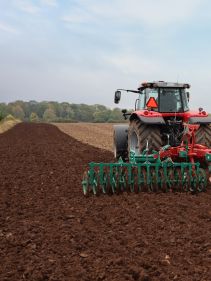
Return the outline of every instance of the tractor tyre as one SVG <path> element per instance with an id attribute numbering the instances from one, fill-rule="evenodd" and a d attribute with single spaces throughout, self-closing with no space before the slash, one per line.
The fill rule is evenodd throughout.
<path id="1" fill-rule="evenodd" d="M 141 153 L 147 147 L 147 143 L 148 141 L 148 146 L 149 152 L 150 154 L 153 150 L 158 151 L 159 151 L 163 144 L 161 136 L 160 127 L 157 125 L 150 124 L 145 124 L 143 123 L 139 120 L 135 119 L 130 122 L 128 134 L 128 151 L 133 150 L 137 154 Z"/>
<path id="2" fill-rule="evenodd" d="M 209 148 L 211 148 L 211 126 L 206 124 L 207 125 L 203 125 L 201 124 L 199 128 L 196 132 L 195 137 L 195 142 L 198 144 L 206 145 Z"/>
<path id="3" fill-rule="evenodd" d="M 126 161 L 128 158 L 128 148 L 127 150 L 128 144 L 128 125 L 114 125 L 113 141 L 113 145 L 114 157 L 117 161 L 121 157 L 123 161 Z"/>

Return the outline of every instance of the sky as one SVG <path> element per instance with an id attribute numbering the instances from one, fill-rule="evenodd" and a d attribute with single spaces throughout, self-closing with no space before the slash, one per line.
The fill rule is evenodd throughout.
<path id="1" fill-rule="evenodd" d="M 17 100 L 27 101 L 31 100 L 44 101 L 42 100 L 66 101 L 72 103 L 103 104 L 109 107 L 114 107 L 113 98 L 116 88 L 136 89 L 141 82 L 161 80 L 165 81 L 190 83 L 191 108 L 196 109 L 202 107 L 211 113 L 211 92 L 210 88 L 211 74 L 211 1 L 204 0 L 92 0 L 0 0 L 0 102 L 9 102 Z M 129 93 L 124 93 L 119 106 L 129 108 L 133 107 L 137 94 Z"/>

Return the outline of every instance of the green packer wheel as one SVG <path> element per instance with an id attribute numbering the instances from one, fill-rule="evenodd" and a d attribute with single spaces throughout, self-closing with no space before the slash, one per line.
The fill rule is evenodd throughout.
<path id="1" fill-rule="evenodd" d="M 155 168 L 151 168 L 150 175 L 150 182 L 151 188 L 150 188 L 152 192 L 158 192 L 159 190 L 159 178 L 158 180 L 159 175 L 157 175 L 156 170 Z"/>
<path id="2" fill-rule="evenodd" d="M 190 184 L 191 186 L 190 179 L 189 170 L 186 168 L 185 168 L 182 175 L 182 191 L 186 192 L 190 191 Z"/>
<path id="3" fill-rule="evenodd" d="M 125 191 L 126 191 L 126 185 L 127 187 L 126 178 L 126 173 L 125 168 L 121 167 L 120 167 L 118 171 L 117 180 L 117 194 L 119 194 Z"/>
<path id="4" fill-rule="evenodd" d="M 89 172 L 85 171 L 83 176 L 82 185 L 83 192 L 84 196 L 88 196 L 89 190 Z"/>
<path id="5" fill-rule="evenodd" d="M 139 193 L 140 191 L 139 180 L 140 170 L 139 172 L 138 167 L 133 167 L 132 172 L 133 179 L 134 183 L 134 191 L 135 193 Z"/>
<path id="6" fill-rule="evenodd" d="M 198 192 L 202 192 L 206 191 L 207 186 L 208 184 L 206 171 L 202 168 L 199 168 L 198 175 L 198 185 L 197 190 Z"/>
<path id="7" fill-rule="evenodd" d="M 126 182 L 126 191 L 129 193 L 133 193 L 135 190 L 135 167 L 129 167 L 129 170 L 127 167 L 127 170 L 125 174 Z"/>
<path id="8" fill-rule="evenodd" d="M 98 188 L 99 190 L 99 179 L 98 174 L 95 170 L 93 173 L 93 175 L 92 186 L 91 186 L 93 194 L 96 195 L 98 195 L 99 192 Z"/>
<path id="9" fill-rule="evenodd" d="M 142 169 L 143 179 L 143 187 L 142 191 L 146 192 L 150 190 L 149 189 L 147 181 L 147 172 L 145 168 Z"/>
<path id="10" fill-rule="evenodd" d="M 104 194 L 107 194 L 108 190 L 108 177 L 106 173 L 104 172 L 103 171 L 102 177 L 100 179 L 100 186 L 102 190 L 103 195 Z"/>
<path id="11" fill-rule="evenodd" d="M 174 192 L 182 191 L 182 179 L 181 170 L 180 168 L 176 168 L 174 167 L 170 169 L 168 174 L 169 178 L 171 191 Z"/>
<path id="12" fill-rule="evenodd" d="M 110 180 L 111 190 L 113 194 L 117 194 L 118 185 L 117 180 L 118 182 L 118 171 L 117 173 L 116 169 L 111 173 L 110 174 Z"/>
<path id="13" fill-rule="evenodd" d="M 181 192 L 182 190 L 182 177 L 181 168 L 176 168 L 174 174 L 174 181 L 175 179 L 174 187 L 174 191 L 177 192 Z"/>
<path id="14" fill-rule="evenodd" d="M 159 170 L 159 184 L 158 186 L 160 191 L 165 192 L 167 192 L 168 191 L 167 182 L 165 175 L 165 174 L 162 168 Z"/>

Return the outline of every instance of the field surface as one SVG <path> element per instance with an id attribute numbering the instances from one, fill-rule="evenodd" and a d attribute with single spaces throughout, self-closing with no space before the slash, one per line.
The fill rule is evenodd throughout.
<path id="1" fill-rule="evenodd" d="M 69 135 L 84 143 L 90 144 L 94 146 L 99 148 L 108 150 L 112 152 L 113 150 L 113 124 L 101 123 L 58 123 L 56 124 L 55 124 L 60 130 Z"/>
<path id="2" fill-rule="evenodd" d="M 89 161 L 112 161 L 112 153 L 79 142 L 58 130 L 55 126 L 46 124 L 27 124 L 21 123 L 0 136 L 0 161 L 1 165 L 0 174 L 0 281 L 17 281 L 21 280 L 38 281 L 82 280 L 87 281 L 116 281 L 134 280 L 145 281 L 169 280 L 192 281 L 210 281 L 211 271 L 211 191 L 197 195 L 169 193 L 163 194 L 125 194 L 117 196 L 104 196 L 84 198 L 81 189 L 81 176 Z"/>

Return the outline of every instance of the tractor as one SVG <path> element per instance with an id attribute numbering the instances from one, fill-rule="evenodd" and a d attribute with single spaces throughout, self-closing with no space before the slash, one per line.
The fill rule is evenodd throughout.
<path id="1" fill-rule="evenodd" d="M 188 103 L 190 96 L 189 91 L 190 85 L 186 83 L 173 83 L 161 81 L 143 82 L 137 90 L 118 89 L 115 93 L 114 101 L 117 105 L 121 98 L 121 92 L 124 91 L 139 94 L 135 102 L 135 110 L 131 112 L 122 109 L 123 117 L 129 120 L 129 124 L 117 125 L 114 126 L 114 157 L 117 162 L 111 163 L 90 163 L 88 171 L 85 172 L 82 183 L 84 195 L 104 193 L 115 194 L 126 191 L 133 192 L 147 191 L 152 192 L 165 191 L 188 191 L 194 193 L 205 191 L 211 180 L 211 116 L 201 108 L 197 111 L 190 111 Z"/>

